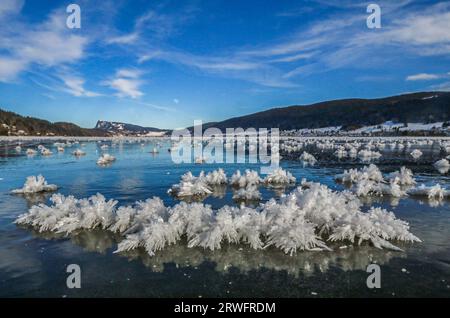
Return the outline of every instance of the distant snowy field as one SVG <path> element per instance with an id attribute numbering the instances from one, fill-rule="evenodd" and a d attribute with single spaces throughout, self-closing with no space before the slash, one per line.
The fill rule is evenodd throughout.
<path id="1" fill-rule="evenodd" d="M 346 131 L 342 130 L 342 126 L 336 126 L 313 129 L 301 129 L 282 132 L 282 135 L 296 136 L 309 135 L 313 136 L 315 134 L 321 135 L 325 134 L 334 135 L 338 134 L 343 135 L 360 135 L 378 133 L 409 132 L 425 131 L 423 132 L 438 131 L 444 133 L 450 132 L 450 127 L 444 125 L 444 122 L 425 123 L 397 123 L 390 121 L 378 125 L 366 126 L 353 130 L 348 130 Z"/>

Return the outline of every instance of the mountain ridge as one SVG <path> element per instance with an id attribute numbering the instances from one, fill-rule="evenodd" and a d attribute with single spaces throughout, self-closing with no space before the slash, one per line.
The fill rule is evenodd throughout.
<path id="1" fill-rule="evenodd" d="M 112 134 L 133 135 L 144 135 L 154 133 L 164 133 L 169 130 L 152 127 L 145 127 L 133 124 L 125 123 L 121 122 L 109 121 L 98 120 L 94 129 L 101 130 Z"/>
<path id="2" fill-rule="evenodd" d="M 100 137 L 105 136 L 105 137 L 110 135 L 103 131 L 94 129 L 84 128 L 72 123 L 66 122 L 52 122 L 45 120 L 28 116 L 23 116 L 13 112 L 0 109 L 0 135 L 22 135 L 45 136 L 96 136 Z"/>
<path id="3" fill-rule="evenodd" d="M 342 126 L 345 130 L 366 125 L 375 125 L 390 121 L 403 123 L 412 122 L 419 122 L 446 121 L 450 120 L 450 92 L 420 92 L 373 99 L 356 98 L 327 101 L 306 105 L 295 105 L 284 107 L 276 107 L 268 110 L 231 118 L 221 121 L 204 123 L 202 128 L 216 127 L 220 129 L 241 127 L 245 129 L 250 128 L 279 128 L 283 130 L 300 129 L 307 128 L 312 129 L 335 126 Z"/>
<path id="4" fill-rule="evenodd" d="M 327 101 L 306 105 L 295 105 L 284 107 L 277 107 L 246 115 L 233 117 L 222 121 L 203 123 L 203 129 L 215 127 L 225 131 L 226 128 L 277 128 L 281 130 L 304 129 L 313 129 L 336 126 L 341 126 L 343 130 L 353 130 L 363 126 L 378 125 L 388 121 L 402 123 L 413 123 L 450 122 L 450 92 L 418 92 L 387 97 L 372 99 L 353 98 Z M 0 135 L 27 135 L 88 136 L 103 136 L 126 135 L 136 136 L 149 135 L 163 135 L 168 133 L 172 130 L 152 127 L 144 127 L 128 123 L 98 120 L 94 129 L 80 127 L 72 123 L 64 122 L 58 122 L 52 123 L 46 120 L 30 117 L 25 117 L 18 114 L 0 109 Z"/>

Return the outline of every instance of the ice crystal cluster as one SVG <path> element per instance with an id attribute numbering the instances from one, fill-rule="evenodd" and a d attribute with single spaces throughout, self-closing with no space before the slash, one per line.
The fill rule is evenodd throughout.
<path id="1" fill-rule="evenodd" d="M 422 151 L 418 150 L 420 149 L 417 149 L 413 150 L 410 154 L 414 159 L 418 159 L 423 155 Z"/>
<path id="2" fill-rule="evenodd" d="M 44 177 L 41 175 L 36 176 L 28 176 L 24 185 L 21 189 L 18 189 L 12 190 L 12 193 L 17 194 L 30 194 L 42 192 L 50 192 L 55 191 L 57 190 L 57 186 L 53 184 L 48 184 Z"/>
<path id="3" fill-rule="evenodd" d="M 258 172 L 251 170 L 247 169 L 244 173 L 245 174 L 241 174 L 241 170 L 237 170 L 232 176 L 230 180 L 230 184 L 234 187 L 240 188 L 244 188 L 248 186 L 249 185 L 257 185 L 263 181 L 258 174 Z"/>
<path id="4" fill-rule="evenodd" d="M 200 197 L 208 195 L 212 193 L 212 189 L 208 186 L 204 172 L 202 171 L 198 177 L 196 177 L 189 171 L 181 177 L 180 183 L 173 185 L 171 189 L 168 190 L 168 193 L 180 198 L 187 197 L 191 197 L 195 196 Z"/>
<path id="5" fill-rule="evenodd" d="M 307 152 L 303 152 L 299 159 L 303 164 L 305 166 L 311 165 L 312 166 L 316 164 L 317 160 L 315 157 Z"/>
<path id="6" fill-rule="evenodd" d="M 105 166 L 110 164 L 114 162 L 116 159 L 115 157 L 109 154 L 105 153 L 101 155 L 97 161 L 97 164 L 101 166 Z"/>
<path id="7" fill-rule="evenodd" d="M 422 185 L 417 187 L 411 170 L 403 167 L 398 171 L 393 172 L 387 175 L 388 180 L 385 179 L 377 166 L 372 164 L 361 169 L 353 169 L 345 170 L 343 174 L 337 175 L 335 178 L 339 181 L 353 185 L 350 190 L 359 196 L 368 196 L 373 195 L 380 196 L 387 195 L 395 197 L 402 197 L 407 195 L 412 196 L 423 196 L 433 200 L 441 200 L 446 197 L 450 197 L 450 191 L 443 188 L 438 184 L 430 186 Z"/>
<path id="8" fill-rule="evenodd" d="M 86 153 L 80 149 L 76 149 L 72 154 L 77 157 L 83 156 L 87 154 Z"/>
<path id="9" fill-rule="evenodd" d="M 185 173 L 178 184 L 173 185 L 167 192 L 179 198 L 189 198 L 194 197 L 199 198 L 203 198 L 213 193 L 213 187 L 230 185 L 236 190 L 233 197 L 234 199 L 243 200 L 255 200 L 261 198 L 261 195 L 257 188 L 261 184 L 273 187 L 283 187 L 295 184 L 296 179 L 291 173 L 281 168 L 277 168 L 263 180 L 258 173 L 259 172 L 247 169 L 243 174 L 240 170 L 236 171 L 229 180 L 222 168 L 205 174 L 202 170 L 198 176 L 195 176 L 190 172 Z"/>
<path id="10" fill-rule="evenodd" d="M 186 239 L 188 247 L 201 247 L 212 250 L 220 249 L 224 244 L 243 244 L 255 249 L 261 249 L 273 246 L 291 255 L 298 251 L 307 250 L 311 251 L 330 250 L 330 242 L 341 241 L 358 245 L 367 242 L 378 248 L 385 248 L 399 250 L 391 241 L 420 242 L 419 238 L 410 233 L 408 223 L 396 218 L 394 214 L 379 208 L 372 208 L 367 212 L 362 211 L 359 199 L 348 191 L 336 192 L 318 183 L 310 183 L 303 181 L 302 185 L 278 201 L 273 199 L 254 208 L 243 206 L 225 206 L 215 211 L 209 205 L 182 202 L 167 208 L 159 197 L 137 202 L 132 206 L 117 206 L 116 200 L 107 200 L 100 193 L 87 199 L 78 199 L 60 194 L 54 194 L 51 198 L 52 205 L 39 204 L 32 207 L 29 212 L 18 217 L 15 223 L 32 226 L 40 232 L 50 231 L 70 234 L 78 230 L 98 228 L 116 232 L 124 237 L 119 244 L 116 252 L 128 251 L 138 248 L 144 248 L 150 256 L 170 245 L 179 243 L 182 238 Z"/>
<path id="11" fill-rule="evenodd" d="M 281 168 L 277 168 L 270 174 L 264 179 L 264 183 L 275 187 L 279 186 L 283 186 L 291 184 L 295 184 L 296 180 L 296 178 L 289 172 Z"/>
<path id="12" fill-rule="evenodd" d="M 245 188 L 240 188 L 235 191 L 233 197 L 234 200 L 241 201 L 251 201 L 260 200 L 261 198 L 261 194 L 258 189 L 256 185 L 252 184 L 248 184 Z"/>

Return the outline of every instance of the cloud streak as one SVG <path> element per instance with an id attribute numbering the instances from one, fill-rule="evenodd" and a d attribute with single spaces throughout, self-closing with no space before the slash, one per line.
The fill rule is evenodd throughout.
<path id="1" fill-rule="evenodd" d="M 406 81 L 425 81 L 438 79 L 442 76 L 435 74 L 422 73 L 418 74 L 407 76 Z"/>
<path id="2" fill-rule="evenodd" d="M 12 81 L 22 72 L 30 68 L 34 65 L 38 65 L 42 67 L 49 68 L 61 65 L 71 64 L 83 58 L 89 40 L 85 37 L 67 32 L 65 24 L 65 15 L 53 12 L 46 21 L 33 27 L 28 25 L 11 21 L 12 27 L 0 30 L 0 49 L 5 53 L 0 53 L 0 59 L 2 66 L 0 69 L 0 80 L 5 81 Z"/>
<path id="3" fill-rule="evenodd" d="M 107 86 L 116 91 L 116 96 L 123 98 L 128 97 L 135 99 L 145 95 L 140 89 L 142 82 L 139 78 L 141 72 L 137 70 L 131 69 L 120 69 L 116 71 L 115 77 L 102 83 Z"/>

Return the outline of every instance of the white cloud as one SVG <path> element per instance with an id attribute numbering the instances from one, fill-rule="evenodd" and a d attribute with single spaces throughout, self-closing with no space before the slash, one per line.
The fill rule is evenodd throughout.
<path id="1" fill-rule="evenodd" d="M 5 16 L 7 15 L 16 14 L 20 12 L 23 6 L 24 2 L 24 0 L 2 0 L 0 3 L 0 19 Z"/>
<path id="2" fill-rule="evenodd" d="M 449 82 L 439 83 L 441 84 L 431 86 L 430 88 L 434 90 L 441 91 L 450 91 L 450 80 Z"/>
<path id="3" fill-rule="evenodd" d="M 133 32 L 133 33 L 128 34 L 111 38 L 106 40 L 107 43 L 110 44 L 129 44 L 133 43 L 137 41 L 139 37 L 139 35 L 137 32 Z"/>
<path id="4" fill-rule="evenodd" d="M 230 56 L 203 56 L 171 51 L 161 52 L 153 58 L 161 60 L 174 64 L 178 64 L 200 70 L 208 74 L 220 75 L 224 77 L 238 79 L 256 83 L 264 86 L 277 87 L 296 87 L 297 85 L 282 77 L 283 73 L 281 71 L 265 62 L 256 60 L 237 54 Z"/>
<path id="5" fill-rule="evenodd" d="M 300 60 L 305 60 L 310 58 L 319 53 L 315 52 L 310 52 L 308 53 L 302 53 L 291 55 L 290 55 L 272 60 L 271 61 L 271 62 L 278 63 L 285 62 L 289 63 L 290 62 L 294 62 Z"/>
<path id="6" fill-rule="evenodd" d="M 179 100 L 176 98 L 174 100 L 173 98 L 173 102 L 176 104 L 179 104 Z"/>
<path id="7" fill-rule="evenodd" d="M 440 77 L 440 76 L 436 74 L 435 74 L 422 73 L 418 74 L 407 76 L 406 80 L 409 81 L 422 81 L 439 79 Z"/>
<path id="8" fill-rule="evenodd" d="M 114 89 L 118 91 L 117 96 L 122 97 L 130 97 L 134 99 L 144 95 L 139 89 L 141 82 L 137 80 L 121 78 L 116 78 L 109 82 L 109 86 Z"/>
<path id="9" fill-rule="evenodd" d="M 14 20 L 3 22 L 10 24 L 9 28 L 4 28 L 0 29 L 0 48 L 3 53 L 0 57 L 3 65 L 0 69 L 0 80 L 5 81 L 16 78 L 22 72 L 29 69 L 36 64 L 48 68 L 66 64 L 74 63 L 84 57 L 84 52 L 89 40 L 82 36 L 69 33 L 65 23 L 65 15 L 55 11 L 47 20 L 40 24 L 36 25 L 25 25 Z M 0 12 L 4 12 L 3 9 L 0 5 Z M 11 64 L 6 65 L 5 61 Z"/>
<path id="10" fill-rule="evenodd" d="M 56 98 L 54 95 L 45 93 L 42 93 L 41 95 L 48 98 L 48 99 L 55 100 Z"/>
<path id="11" fill-rule="evenodd" d="M 120 69 L 116 71 L 116 77 L 120 77 L 131 78 L 135 79 L 140 77 L 139 76 L 143 73 L 142 72 L 136 69 L 127 69 L 123 68 L 125 69 Z"/>
<path id="12" fill-rule="evenodd" d="M 450 12 L 437 12 L 431 11 L 424 14 L 412 14 L 405 19 L 402 20 L 390 30 L 386 36 L 391 37 L 391 40 L 414 45 L 446 45 L 450 44 Z"/>
<path id="13" fill-rule="evenodd" d="M 66 91 L 74 96 L 81 97 L 96 97 L 101 96 L 101 94 L 94 92 L 86 90 L 84 87 L 85 80 L 81 78 L 77 77 L 67 76 L 63 76 L 62 79 L 67 88 L 64 90 Z"/>
<path id="14" fill-rule="evenodd" d="M 155 109 L 164 111 L 169 112 L 175 111 L 174 110 L 174 109 L 169 107 L 158 105 L 150 103 L 139 101 L 134 100 L 137 104 L 141 105 Z"/>
<path id="15" fill-rule="evenodd" d="M 142 81 L 138 78 L 141 74 L 140 70 L 133 69 L 120 69 L 116 71 L 115 78 L 112 79 L 103 83 L 104 84 L 117 91 L 116 96 L 121 97 L 129 97 L 135 99 L 144 95 L 140 88 Z"/>
<path id="16" fill-rule="evenodd" d="M 9 58 L 4 58 L 0 56 L 0 81 L 3 82 L 8 82 L 12 81 L 16 78 L 17 74 L 24 70 L 27 66 L 27 62 L 22 60 Z"/>

